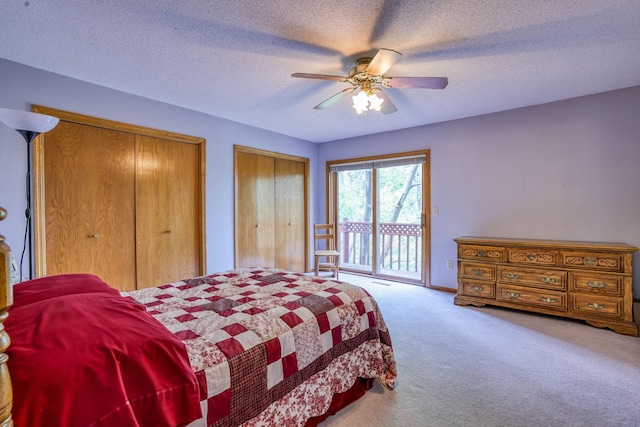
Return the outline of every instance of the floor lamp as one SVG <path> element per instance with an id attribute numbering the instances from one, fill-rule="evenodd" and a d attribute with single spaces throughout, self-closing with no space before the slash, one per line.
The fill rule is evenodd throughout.
<path id="1" fill-rule="evenodd" d="M 29 279 L 33 278 L 33 250 L 32 227 L 32 188 L 31 167 L 32 163 L 31 152 L 32 142 L 35 137 L 41 133 L 47 132 L 54 128 L 58 123 L 59 119 L 52 116 L 20 110 L 4 109 L 0 107 L 0 121 L 9 127 L 12 128 L 22 135 L 27 144 L 27 164 L 26 189 L 27 205 L 25 211 L 26 223 L 23 247 L 20 265 L 20 281 L 22 281 L 22 264 L 26 247 L 28 241 L 29 251 Z"/>

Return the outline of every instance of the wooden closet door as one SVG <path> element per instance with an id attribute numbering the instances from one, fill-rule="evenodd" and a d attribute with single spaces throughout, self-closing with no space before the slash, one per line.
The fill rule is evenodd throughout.
<path id="1" fill-rule="evenodd" d="M 297 272 L 305 272 L 305 266 L 305 183 L 305 163 L 276 157 L 275 162 L 275 227 L 276 231 L 275 236 L 276 257 L 275 262 L 275 267 Z"/>
<path id="2" fill-rule="evenodd" d="M 44 205 L 45 217 L 35 219 L 46 223 L 45 244 L 46 273 L 50 275 L 68 273 L 94 273 L 117 290 L 126 291 L 135 289 L 136 285 L 134 213 L 134 136 L 129 133 L 105 129 L 60 120 L 57 127 L 47 133 L 44 148 Z"/>
<path id="3" fill-rule="evenodd" d="M 275 262 L 275 229 L 274 214 L 275 210 L 274 197 L 274 158 L 255 154 L 236 151 L 235 156 L 236 180 L 236 204 L 235 208 L 236 228 L 235 263 L 237 267 L 273 267 Z"/>
<path id="4" fill-rule="evenodd" d="M 136 173 L 136 236 L 137 280 L 138 288 L 146 288 L 197 276 L 201 270 L 199 241 L 200 223 L 199 149 L 195 144 L 185 143 L 147 136 L 137 136 Z"/>

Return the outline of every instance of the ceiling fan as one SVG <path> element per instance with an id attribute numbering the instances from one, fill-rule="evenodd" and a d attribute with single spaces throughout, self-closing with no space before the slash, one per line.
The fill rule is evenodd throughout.
<path id="1" fill-rule="evenodd" d="M 339 81 L 348 83 L 352 86 L 343 90 L 314 107 L 314 109 L 323 109 L 331 106 L 346 95 L 359 91 L 353 98 L 354 108 L 359 115 L 371 110 L 380 111 L 384 114 L 394 113 L 397 109 L 381 88 L 414 88 L 445 89 L 449 80 L 445 77 L 389 77 L 384 75 L 403 55 L 393 50 L 383 48 L 379 50 L 373 58 L 367 57 L 358 59 L 355 66 L 350 71 L 347 77 L 320 74 L 294 73 L 292 77 Z"/>

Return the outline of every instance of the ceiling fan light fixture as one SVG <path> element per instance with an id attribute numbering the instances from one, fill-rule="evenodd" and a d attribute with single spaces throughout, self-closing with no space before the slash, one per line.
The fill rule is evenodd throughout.
<path id="1" fill-rule="evenodd" d="M 378 97 L 374 90 L 369 89 L 367 90 L 363 89 L 358 92 L 358 94 L 352 97 L 353 103 L 353 107 L 357 114 L 362 114 L 368 111 L 380 111 L 384 100 L 383 98 Z"/>
<path id="2" fill-rule="evenodd" d="M 369 104 L 369 109 L 373 111 L 380 111 L 384 100 L 383 98 L 379 98 L 375 92 L 369 94 L 368 99 L 370 106 Z"/>
<path id="3" fill-rule="evenodd" d="M 369 102 L 367 93 L 362 90 L 352 97 L 353 103 L 353 107 L 357 114 L 361 114 L 365 113 L 368 109 Z"/>

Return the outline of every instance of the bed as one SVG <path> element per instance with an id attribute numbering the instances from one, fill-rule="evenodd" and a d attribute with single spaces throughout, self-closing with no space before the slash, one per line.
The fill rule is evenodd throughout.
<path id="1" fill-rule="evenodd" d="M 312 426 L 362 396 L 376 379 L 392 390 L 397 373 L 390 336 L 376 301 L 363 289 L 346 283 L 271 268 L 242 268 L 121 294 L 93 274 L 72 274 L 46 277 L 17 284 L 13 288 L 13 304 L 3 322 L 6 332 L 0 332 L 0 417 L 13 417 L 16 426 Z M 12 305 L 11 286 L 5 290 L 7 306 Z M 7 310 L 0 310 L 0 322 Z"/>

